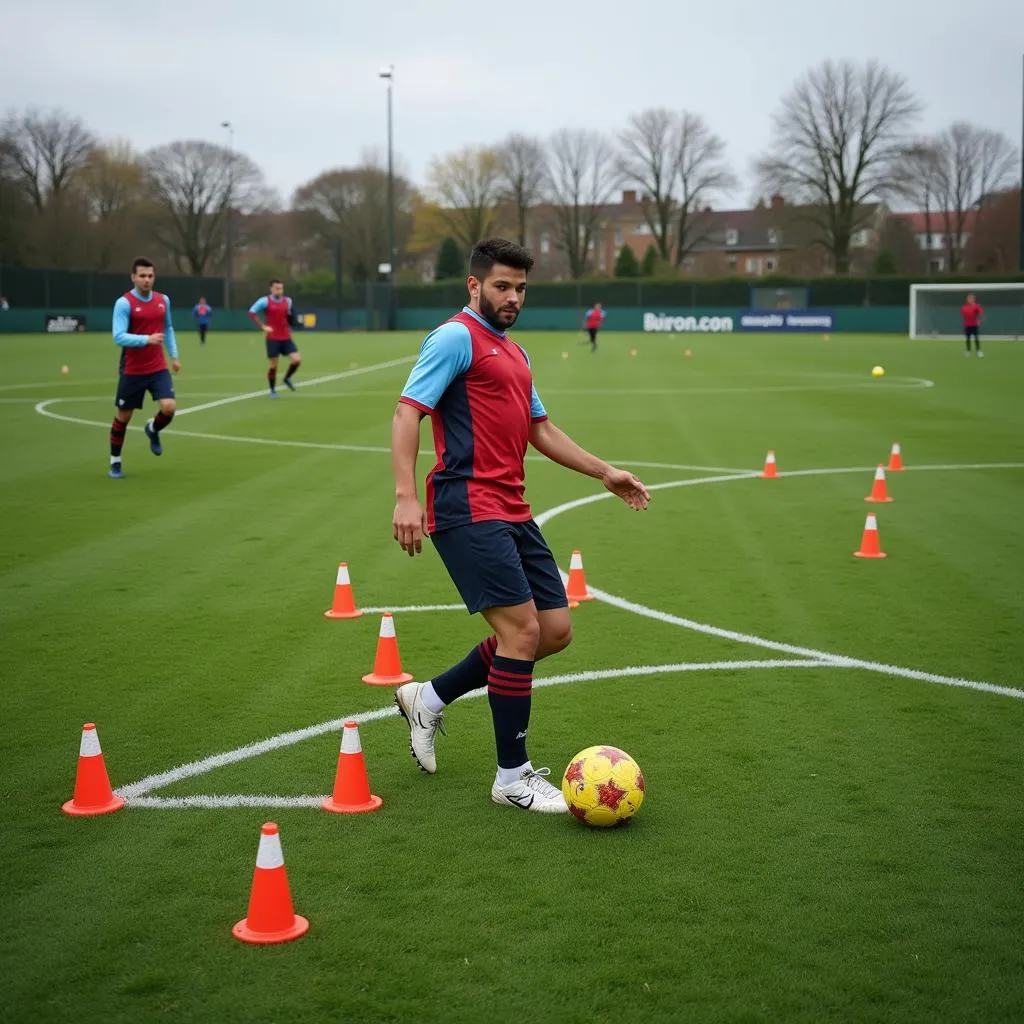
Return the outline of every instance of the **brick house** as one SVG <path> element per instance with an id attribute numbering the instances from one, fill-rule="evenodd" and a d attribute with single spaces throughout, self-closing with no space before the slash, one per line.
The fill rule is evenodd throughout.
<path id="1" fill-rule="evenodd" d="M 978 215 L 976 210 L 964 211 L 961 237 L 956 238 L 957 215 L 953 212 L 934 211 L 922 212 L 896 213 L 891 216 L 907 225 L 926 261 L 925 271 L 930 274 L 942 273 L 953 268 L 954 263 L 960 263 L 976 224 Z"/>

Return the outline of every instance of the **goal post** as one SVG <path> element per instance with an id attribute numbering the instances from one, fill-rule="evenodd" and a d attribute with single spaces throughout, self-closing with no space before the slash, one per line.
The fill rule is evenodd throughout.
<path id="1" fill-rule="evenodd" d="M 960 311 L 968 293 L 974 293 L 977 301 L 984 309 L 980 332 L 983 339 L 1024 340 L 1024 282 L 982 283 L 934 283 L 912 284 L 910 290 L 909 333 L 910 339 L 959 339 L 964 335 Z"/>

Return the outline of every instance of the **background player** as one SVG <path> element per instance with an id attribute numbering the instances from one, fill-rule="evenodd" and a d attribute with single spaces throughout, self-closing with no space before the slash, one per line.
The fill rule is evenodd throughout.
<path id="1" fill-rule="evenodd" d="M 589 334 L 592 352 L 596 351 L 598 331 L 602 328 L 606 313 L 601 303 L 596 303 L 588 312 L 586 316 L 584 325 Z"/>
<path id="2" fill-rule="evenodd" d="M 477 243 L 470 257 L 469 306 L 425 339 L 394 416 L 392 446 L 397 498 L 392 535 L 410 556 L 421 550 L 423 534 L 428 533 L 471 614 L 480 612 L 495 632 L 454 667 L 426 684 L 410 683 L 396 690 L 396 702 L 409 723 L 412 754 L 427 773 L 436 771 L 434 741 L 446 704 L 486 684 L 496 739 L 498 770 L 490 793 L 494 802 L 536 812 L 561 813 L 568 811 L 560 790 L 546 781 L 547 769 L 534 769 L 526 750 L 534 662 L 563 649 L 571 642 L 571 622 L 564 586 L 554 559 L 524 499 L 524 457 L 529 444 L 556 463 L 599 480 L 634 509 L 646 508 L 650 495 L 639 479 L 585 451 L 550 422 L 535 389 L 527 353 L 504 333 L 519 316 L 533 259 L 525 249 L 502 238 Z M 418 499 L 415 477 L 421 418 L 432 417 L 438 462 L 428 478 L 426 510 Z"/>
<path id="3" fill-rule="evenodd" d="M 961 308 L 961 313 L 965 335 L 966 355 L 970 357 L 972 336 L 978 357 L 983 357 L 984 354 L 980 346 L 979 329 L 985 311 L 977 302 L 974 293 L 969 293 L 966 298 L 966 302 Z"/>
<path id="4" fill-rule="evenodd" d="M 159 434 L 173 419 L 176 408 L 174 389 L 164 350 L 165 345 L 175 372 L 181 370 L 168 297 L 153 290 L 155 271 L 152 261 L 140 258 L 134 261 L 131 278 L 134 287 L 116 301 L 113 308 L 112 327 L 113 340 L 121 347 L 119 382 L 115 402 L 117 409 L 110 432 L 110 477 L 119 479 L 122 475 L 121 455 L 127 429 L 135 409 L 142 409 L 147 391 L 159 404 L 157 415 L 146 423 L 145 432 L 154 456 L 163 454 Z"/>
<path id="5" fill-rule="evenodd" d="M 198 302 L 193 308 L 193 314 L 198 330 L 201 345 L 205 345 L 206 337 L 212 318 L 212 309 L 207 303 L 204 297 L 200 297 Z"/>
<path id="6" fill-rule="evenodd" d="M 249 315 L 261 328 L 266 336 L 266 352 L 269 362 L 267 378 L 271 397 L 276 397 L 278 356 L 287 355 L 291 361 L 283 382 L 290 390 L 296 391 L 292 379 L 301 364 L 301 354 L 291 336 L 292 300 L 284 295 L 283 281 L 274 279 L 269 282 L 269 294 L 258 299 L 250 308 Z M 260 314 L 264 315 L 266 322 L 260 321 Z"/>

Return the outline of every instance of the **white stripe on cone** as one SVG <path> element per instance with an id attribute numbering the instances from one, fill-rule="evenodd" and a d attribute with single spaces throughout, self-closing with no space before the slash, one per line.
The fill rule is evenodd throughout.
<path id="1" fill-rule="evenodd" d="M 101 749 L 97 731 L 94 724 L 86 724 L 83 729 L 80 745 L 80 756 L 85 757 L 93 757 L 101 755 Z"/>
<path id="2" fill-rule="evenodd" d="M 877 523 L 875 514 L 869 513 L 866 518 L 865 530 L 870 531 L 877 531 Z"/>
<path id="3" fill-rule="evenodd" d="M 885 481 L 885 470 L 883 466 L 877 466 L 875 476 L 875 481 Z"/>
<path id="4" fill-rule="evenodd" d="M 776 464 L 776 457 L 774 451 L 768 451 L 766 458 L 766 463 L 772 464 Z"/>
<path id="5" fill-rule="evenodd" d="M 385 613 L 382 617 L 379 635 L 380 638 L 395 638 L 396 634 L 393 617 L 390 613 Z"/>
<path id="6" fill-rule="evenodd" d="M 347 722 L 343 729 L 341 741 L 341 754 L 357 754 L 362 752 L 360 737 L 357 724 L 353 722 Z"/>
<path id="7" fill-rule="evenodd" d="M 342 563 L 338 566 L 336 585 L 349 585 L 350 583 L 349 571 L 346 563 Z"/>
<path id="8" fill-rule="evenodd" d="M 900 443 L 894 443 L 891 450 L 891 454 L 895 455 L 899 455 L 901 452 Z"/>
<path id="9" fill-rule="evenodd" d="M 279 834 L 275 824 L 273 832 L 269 832 L 266 825 L 261 833 L 256 864 L 256 868 L 269 869 L 280 868 L 284 866 L 283 852 Z"/>
<path id="10" fill-rule="evenodd" d="M 570 565 L 570 570 L 579 570 L 583 569 L 583 562 L 581 552 L 578 550 L 574 550 L 571 556 Z"/>

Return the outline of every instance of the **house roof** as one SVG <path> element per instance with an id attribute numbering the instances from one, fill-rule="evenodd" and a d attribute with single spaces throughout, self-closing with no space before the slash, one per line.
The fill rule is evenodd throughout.
<path id="1" fill-rule="evenodd" d="M 942 234 L 946 229 L 947 219 L 950 224 L 956 224 L 956 215 L 954 211 L 932 211 L 927 215 L 922 211 L 915 211 L 892 214 L 895 218 L 905 223 L 916 234 Z M 968 232 L 973 231 L 977 218 L 977 210 L 967 210 L 963 216 L 963 231 Z"/>

